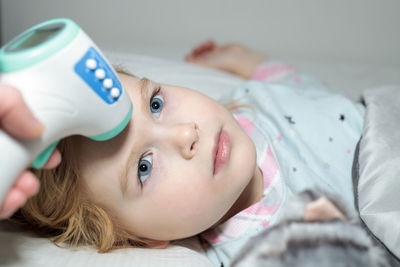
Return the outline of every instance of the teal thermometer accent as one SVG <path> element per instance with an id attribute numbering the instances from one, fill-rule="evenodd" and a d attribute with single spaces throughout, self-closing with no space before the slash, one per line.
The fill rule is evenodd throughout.
<path id="1" fill-rule="evenodd" d="M 31 164 L 36 168 L 42 167 L 52 153 L 58 143 L 61 139 L 71 135 L 83 135 L 94 140 L 100 141 L 107 140 L 116 136 L 124 129 L 130 120 L 133 108 L 129 98 L 117 76 L 115 71 L 96 45 L 76 23 L 69 19 L 54 19 L 39 24 L 21 33 L 0 49 L 0 83 L 12 85 L 22 93 L 25 101 L 34 114 L 46 127 L 42 136 L 34 140 L 24 140 L 16 139 L 0 129 L 0 200 L 1 202 L 20 172 Z"/>

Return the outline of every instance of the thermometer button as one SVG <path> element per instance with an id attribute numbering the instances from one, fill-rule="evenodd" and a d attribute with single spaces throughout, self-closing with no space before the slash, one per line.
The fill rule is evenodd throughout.
<path id="1" fill-rule="evenodd" d="M 91 58 L 87 60 L 86 61 L 86 67 L 90 69 L 91 70 L 92 70 L 96 69 L 97 65 L 97 63 L 95 59 Z"/>
<path id="2" fill-rule="evenodd" d="M 97 69 L 95 72 L 95 77 L 100 80 L 103 80 L 105 78 L 106 74 L 104 70 L 102 69 Z"/>
<path id="3" fill-rule="evenodd" d="M 107 89 L 111 89 L 113 85 L 113 80 L 109 78 L 105 78 L 107 79 L 104 79 L 103 84 L 103 86 Z"/>
<path id="4" fill-rule="evenodd" d="M 110 92 L 111 96 L 115 99 L 119 97 L 120 95 L 120 90 L 118 88 L 114 87 L 115 88 L 112 88 Z"/>

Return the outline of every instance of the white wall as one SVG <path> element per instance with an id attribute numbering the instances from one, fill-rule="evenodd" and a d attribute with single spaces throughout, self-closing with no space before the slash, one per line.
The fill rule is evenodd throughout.
<path id="1" fill-rule="evenodd" d="M 101 47 L 116 48 L 131 51 L 155 51 L 161 55 L 167 50 L 173 49 L 177 55 L 182 55 L 198 42 L 211 37 L 219 42 L 238 41 L 276 56 L 301 57 L 313 60 L 335 60 L 395 66 L 400 66 L 400 0 L 236 0 L 113 0 L 1 0 L 1 17 L 2 39 L 4 43 L 28 27 L 47 19 L 57 17 L 70 17 L 83 27 Z"/>

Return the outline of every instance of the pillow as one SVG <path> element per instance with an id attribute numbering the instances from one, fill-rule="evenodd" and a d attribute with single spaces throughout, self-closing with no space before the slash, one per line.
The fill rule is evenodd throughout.
<path id="1" fill-rule="evenodd" d="M 157 82 L 185 87 L 190 88 L 203 93 L 215 99 L 217 99 L 234 89 L 245 80 L 231 74 L 217 70 L 201 67 L 193 64 L 189 64 L 179 61 L 175 61 L 158 58 L 150 56 L 108 51 L 104 51 L 104 53 L 111 63 L 111 64 L 121 66 L 136 76 L 148 78 Z"/>
<path id="2" fill-rule="evenodd" d="M 165 249 L 157 249 L 129 248 L 116 250 L 108 253 L 100 254 L 94 248 L 88 247 L 82 247 L 73 249 L 58 247 L 46 238 L 39 238 L 12 225 L 6 222 L 0 222 L 0 266 L 19 267 L 29 266 L 30 267 L 60 267 L 69 266 L 80 267 L 93 266 L 110 267 L 121 266 L 154 267 L 164 266 L 175 267 L 211 267 L 213 266 L 206 256 L 202 254 L 200 245 L 196 238 L 189 239 L 182 243 L 173 245 Z"/>
<path id="3" fill-rule="evenodd" d="M 357 192 L 356 199 L 359 208 L 360 216 L 369 229 L 393 254 L 400 258 L 400 199 L 399 195 L 400 189 L 400 99 L 400 86 L 388 86 L 365 91 L 363 97 L 367 108 L 366 111 L 362 138 L 359 145 L 358 167 L 358 184 L 354 185 Z"/>

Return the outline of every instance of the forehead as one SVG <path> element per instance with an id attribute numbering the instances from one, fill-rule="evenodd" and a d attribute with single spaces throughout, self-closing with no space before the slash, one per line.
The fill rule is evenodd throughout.
<path id="1" fill-rule="evenodd" d="M 152 83 L 149 79 L 145 78 L 139 78 L 135 76 L 125 73 L 119 73 L 119 77 L 123 86 L 125 90 L 128 94 L 134 103 L 134 99 L 140 100 L 139 96 L 142 95 L 143 97 L 145 89 Z"/>
<path id="2" fill-rule="evenodd" d="M 123 85 L 126 90 L 132 90 L 132 89 L 140 87 L 141 79 L 140 79 L 137 77 L 124 72 L 118 72 L 118 75 Z"/>

